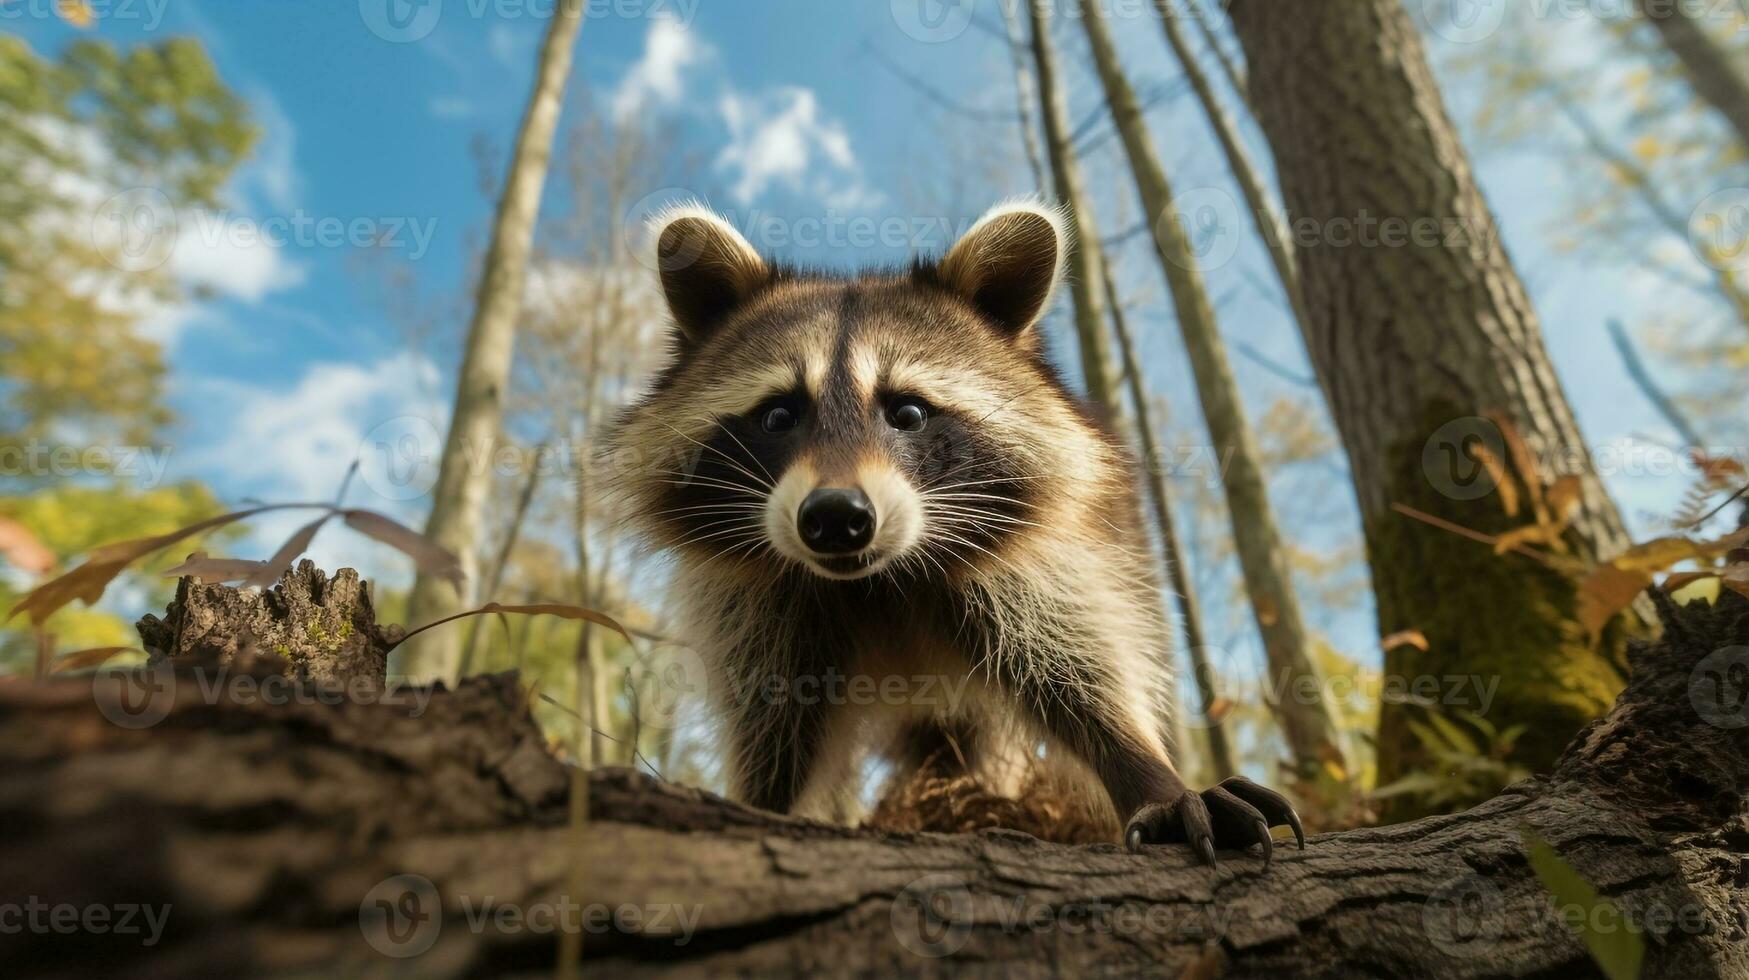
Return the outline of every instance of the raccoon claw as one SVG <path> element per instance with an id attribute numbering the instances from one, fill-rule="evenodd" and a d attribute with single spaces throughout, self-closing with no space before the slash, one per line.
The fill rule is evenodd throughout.
<path id="1" fill-rule="evenodd" d="M 1125 840 L 1130 851 L 1137 852 L 1146 844 L 1187 842 L 1210 867 L 1216 865 L 1215 848 L 1238 849 L 1255 844 L 1261 848 L 1265 869 L 1273 857 L 1273 841 L 1268 829 L 1274 824 L 1284 824 L 1292 829 L 1300 849 L 1304 850 L 1305 840 L 1300 818 L 1284 796 L 1236 775 L 1199 794 L 1187 792 L 1168 804 L 1146 804 L 1132 816 L 1126 827 Z"/>

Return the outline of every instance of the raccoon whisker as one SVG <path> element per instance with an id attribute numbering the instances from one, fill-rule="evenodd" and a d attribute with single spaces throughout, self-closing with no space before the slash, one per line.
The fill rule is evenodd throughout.
<path id="1" fill-rule="evenodd" d="M 961 493 L 957 492 L 950 494 L 923 494 L 919 495 L 926 503 L 941 501 L 947 502 L 958 501 L 993 501 L 1016 505 L 1020 502 L 1014 498 L 996 494 L 970 493 Z"/>
<path id="2" fill-rule="evenodd" d="M 774 489 L 777 481 L 766 466 L 758 458 L 727 426 L 720 417 L 716 417 L 715 424 L 726 434 L 730 436 L 742 450 L 764 473 L 767 479 L 766 485 Z"/>
<path id="3" fill-rule="evenodd" d="M 762 502 L 730 502 L 724 503 L 703 504 L 671 508 L 652 512 L 652 516 L 661 516 L 700 511 L 710 512 L 702 516 L 709 516 L 713 513 L 728 513 L 734 511 L 758 512 L 763 510 L 765 506 Z"/>
<path id="4" fill-rule="evenodd" d="M 972 506 L 927 502 L 924 506 L 925 513 L 938 513 L 950 516 L 993 521 L 1006 524 L 1040 527 L 1044 525 L 1021 518 L 983 508 Z"/>
<path id="5" fill-rule="evenodd" d="M 727 480 L 677 472 L 659 471 L 660 475 L 681 477 L 681 479 L 661 481 L 680 486 L 704 486 L 741 492 L 763 499 L 766 495 L 766 491 L 759 488 Z"/>
<path id="6" fill-rule="evenodd" d="M 725 537 L 739 535 L 762 536 L 762 530 L 756 528 L 750 530 L 747 526 L 743 525 L 738 527 L 732 527 L 709 533 L 692 535 L 685 539 L 675 546 L 677 548 Z"/>
<path id="7" fill-rule="evenodd" d="M 950 541 L 970 547 L 995 559 L 1018 573 L 1022 571 L 1001 556 L 977 544 L 950 532 L 938 532 L 937 535 Z"/>
<path id="8" fill-rule="evenodd" d="M 1002 483 L 1036 482 L 1045 478 L 1034 476 L 1022 476 L 1020 477 L 1005 477 L 966 481 L 942 486 L 938 482 L 928 484 L 920 488 L 919 492 L 943 491 L 972 486 L 981 486 Z M 945 479 L 954 474 L 951 470 L 939 479 Z"/>
<path id="9" fill-rule="evenodd" d="M 719 559 L 730 555 L 743 549 L 748 549 L 748 555 L 756 554 L 760 546 L 765 544 L 763 534 L 759 534 L 746 541 L 732 544 L 716 552 L 704 560 L 698 567 L 702 569 Z"/>
<path id="10" fill-rule="evenodd" d="M 772 490 L 775 486 L 775 481 L 767 479 L 763 480 L 756 474 L 749 470 L 738 461 L 720 448 L 712 446 L 693 437 L 664 420 L 663 425 L 699 447 L 716 453 L 745 475 Z M 747 451 L 745 445 L 717 419 L 716 423 L 742 447 L 743 451 Z M 762 465 L 755 459 L 756 465 Z M 749 458 L 753 458 L 750 451 Z"/>

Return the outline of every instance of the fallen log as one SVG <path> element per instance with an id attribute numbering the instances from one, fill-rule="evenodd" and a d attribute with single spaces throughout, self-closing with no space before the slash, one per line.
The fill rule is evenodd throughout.
<path id="1" fill-rule="evenodd" d="M 242 608 L 258 632 L 289 595 L 350 595 L 299 569 L 305 579 L 256 602 L 186 587 L 153 638 L 192 636 L 147 667 L 0 686 L 0 958 L 10 975 L 546 975 L 558 959 L 561 932 L 581 934 L 584 965 L 598 975 L 895 974 L 1234 976 L 1598 976 L 1623 936 L 1643 947 L 1642 977 L 1749 977 L 1749 602 L 1728 592 L 1717 606 L 1675 607 L 1660 597 L 1663 638 L 1633 650 L 1631 682 L 1611 712 L 1579 733 L 1556 768 L 1462 814 L 1313 836 L 1304 851 L 1278 847 L 1272 868 L 1234 852 L 1210 870 L 1172 847 L 1134 856 L 1113 845 L 1060 846 L 1008 831 L 900 834 L 833 827 L 750 810 L 704 792 L 615 768 L 590 775 L 586 824 L 571 818 L 572 772 L 549 749 L 514 675 L 472 677 L 455 689 L 398 686 L 381 677 L 380 633 L 312 672 L 193 615 L 195 609 Z M 1545 841 L 1604 901 L 1555 897 L 1530 861 L 1534 841 Z"/>

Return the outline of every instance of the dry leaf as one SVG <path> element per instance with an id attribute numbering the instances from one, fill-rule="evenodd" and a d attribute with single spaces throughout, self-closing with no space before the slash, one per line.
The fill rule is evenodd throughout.
<path id="1" fill-rule="evenodd" d="M 1593 570 L 1580 581 L 1578 593 L 1578 619 L 1592 637 L 1598 636 L 1610 620 L 1630 605 L 1653 581 L 1648 572 L 1625 569 L 1612 564 L 1604 564 Z"/>
<path id="2" fill-rule="evenodd" d="M 56 0 L 56 12 L 63 20 L 80 29 L 87 29 L 93 24 L 95 17 L 93 9 L 86 0 Z"/>
<path id="3" fill-rule="evenodd" d="M 1209 706 L 1204 714 L 1207 721 L 1211 724 L 1218 724 L 1231 712 L 1235 705 L 1231 698 L 1217 697 Z"/>
<path id="4" fill-rule="evenodd" d="M 1502 507 L 1508 517 L 1516 517 L 1519 511 L 1520 499 L 1516 483 L 1512 478 L 1505 464 L 1484 444 L 1478 443 L 1473 450 L 1474 457 L 1488 472 L 1495 488 L 1500 497 Z"/>
<path id="5" fill-rule="evenodd" d="M 0 554 L 15 567 L 35 575 L 44 574 L 53 568 L 57 561 L 56 556 L 24 525 L 8 517 L 0 516 Z"/>
<path id="6" fill-rule="evenodd" d="M 303 503 L 264 506 L 217 516 L 162 535 L 117 542 L 95 549 L 81 565 L 27 593 L 7 614 L 8 621 L 23 611 L 31 622 L 39 625 L 55 612 L 75 599 L 80 599 L 89 605 L 97 601 L 111 582 L 131 563 L 169 545 L 198 533 L 267 511 L 309 507 Z"/>
<path id="7" fill-rule="evenodd" d="M 1409 629 L 1395 632 L 1383 637 L 1380 642 L 1383 649 L 1387 652 L 1400 646 L 1413 646 L 1424 652 L 1431 650 L 1429 642 L 1423 633 L 1418 630 Z"/>
<path id="8" fill-rule="evenodd" d="M 258 560 L 210 558 L 198 551 L 182 563 L 164 572 L 165 577 L 192 577 L 203 584 L 237 582 L 248 578 L 262 568 L 265 563 Z"/>
<path id="9" fill-rule="evenodd" d="M 1651 540 L 1634 546 L 1608 563 L 1624 571 L 1643 572 L 1655 572 L 1664 570 L 1684 560 L 1702 557 L 1706 548 L 1691 539 L 1679 536 L 1668 536 Z"/>
<path id="10" fill-rule="evenodd" d="M 425 536 L 378 513 L 365 510 L 344 510 L 345 523 L 350 527 L 409 556 L 415 563 L 421 573 L 451 580 L 459 592 L 464 583 L 464 576 L 459 562 L 455 555 Z"/>
<path id="11" fill-rule="evenodd" d="M 1550 545 L 1564 528 L 1552 525 L 1529 525 L 1508 531 L 1498 536 L 1493 545 L 1496 555 L 1505 555 L 1533 544 Z"/>
<path id="12" fill-rule="evenodd" d="M 1722 577 L 1718 570 L 1706 570 L 1689 572 L 1673 573 L 1666 577 L 1661 586 L 1667 593 L 1674 593 L 1698 581 Z"/>
<path id="13" fill-rule="evenodd" d="M 472 616 L 501 613 L 513 613 L 529 615 L 553 615 L 572 620 L 588 621 L 612 630 L 626 639 L 629 644 L 633 641 L 630 633 L 614 619 L 602 613 L 576 605 L 552 603 L 509 605 L 492 602 L 474 609 L 454 614 L 423 625 L 406 632 L 396 644 L 402 643 L 422 632 L 453 621 Z"/>
<path id="14" fill-rule="evenodd" d="M 268 561 L 259 564 L 258 568 L 242 581 L 240 588 L 268 588 L 281 579 L 302 554 L 307 551 L 316 534 L 324 524 L 334 516 L 331 512 L 306 525 L 289 538 Z"/>
<path id="15" fill-rule="evenodd" d="M 1559 477 L 1548 491 L 1546 497 L 1553 520 L 1564 529 L 1577 516 L 1583 497 L 1583 485 L 1579 476 L 1572 474 Z"/>
<path id="16" fill-rule="evenodd" d="M 1495 423 L 1501 434 L 1513 467 L 1521 478 L 1534 509 L 1535 522 L 1540 525 L 1548 523 L 1547 514 L 1539 490 L 1541 483 L 1541 475 L 1534 456 L 1515 423 L 1505 413 L 1491 412 L 1484 414 L 1486 418 Z"/>
<path id="17" fill-rule="evenodd" d="M 119 654 L 127 652 L 139 652 L 138 647 L 124 646 L 93 648 L 65 653 L 55 658 L 53 670 L 57 672 L 81 669 L 99 665 Z"/>

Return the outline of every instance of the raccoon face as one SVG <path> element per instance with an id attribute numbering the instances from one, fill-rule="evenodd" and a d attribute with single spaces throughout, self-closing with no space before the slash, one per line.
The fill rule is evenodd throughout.
<path id="1" fill-rule="evenodd" d="M 657 220 L 661 283 L 676 327 L 674 359 L 621 421 L 612 445 L 633 464 L 617 466 L 637 521 L 657 540 L 691 561 L 801 568 L 828 580 L 883 575 L 951 576 L 998 560 L 1007 540 L 1036 526 L 1037 511 L 1087 472 L 1105 448 L 1042 357 L 1035 324 L 1049 302 L 1069 244 L 1056 210 L 1022 202 L 987 213 L 937 264 L 850 278 L 803 275 L 770 266 L 725 221 L 697 207 L 674 211 Z"/>

